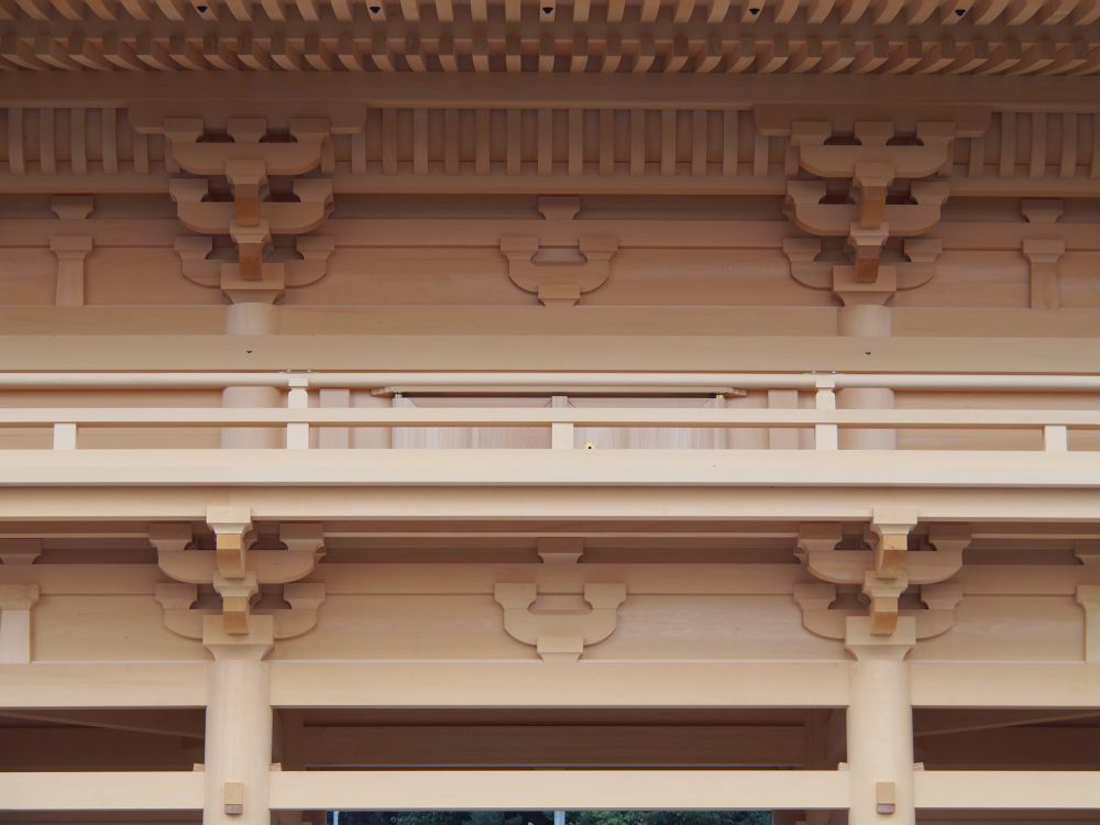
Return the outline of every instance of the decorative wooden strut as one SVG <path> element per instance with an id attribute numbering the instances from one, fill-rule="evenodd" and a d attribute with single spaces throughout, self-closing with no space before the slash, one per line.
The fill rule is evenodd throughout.
<path id="1" fill-rule="evenodd" d="M 180 256 L 185 277 L 204 286 L 218 286 L 234 300 L 273 300 L 287 288 L 304 286 L 323 278 L 334 247 L 331 237 L 297 238 L 296 247 L 303 260 L 269 261 L 274 236 L 301 236 L 323 225 L 332 209 L 332 179 L 299 177 L 319 168 L 330 129 L 327 119 L 291 119 L 287 135 L 270 134 L 266 120 L 254 118 L 227 119 L 225 140 L 214 140 L 200 119 L 166 119 L 163 126 L 170 161 L 187 173 L 203 177 L 171 179 L 169 187 L 180 221 L 190 230 L 206 236 L 229 236 L 238 251 L 236 263 L 206 260 L 214 248 L 211 238 L 177 237 L 175 247 Z M 295 201 L 277 200 L 268 195 L 271 176 L 290 176 Z M 233 198 L 231 202 L 213 200 L 212 179 L 225 177 Z"/>
<path id="2" fill-rule="evenodd" d="M 27 664 L 33 660 L 33 623 L 32 610 L 41 595 L 38 583 L 26 580 L 32 577 L 30 568 L 42 553 L 41 542 L 35 539 L 8 539 L 0 539 L 0 620 L 0 664 Z"/>
<path id="3" fill-rule="evenodd" d="M 619 242 L 618 238 L 583 236 L 578 228 L 575 242 L 568 247 L 544 245 L 539 235 L 506 236 L 500 239 L 500 250 L 507 260 L 510 279 L 523 290 L 536 294 L 544 306 L 571 306 L 578 303 L 582 294 L 591 292 L 602 286 L 609 279 L 611 261 L 618 252 Z M 544 197 L 539 199 L 538 208 L 545 221 L 556 224 L 555 229 L 572 220 L 580 210 L 580 199 L 571 197 Z"/>
<path id="4" fill-rule="evenodd" d="M 77 234 L 70 232 L 73 227 L 87 227 L 87 220 L 94 209 L 94 201 L 91 195 L 56 195 L 51 198 L 50 209 L 66 229 L 51 236 L 48 247 L 57 259 L 55 290 L 55 305 L 60 306 L 83 306 L 85 302 L 85 263 L 94 246 L 93 236 L 87 231 Z"/>
<path id="5" fill-rule="evenodd" d="M 158 564 L 163 572 L 178 583 L 157 585 L 156 597 L 163 607 L 166 627 L 179 635 L 192 639 L 225 638 L 243 641 L 256 637 L 289 638 L 304 634 L 316 625 L 317 611 L 325 598 L 324 584 L 299 581 L 312 573 L 324 552 L 324 539 L 320 524 L 285 524 L 280 529 L 280 538 L 287 550 L 255 550 L 255 537 L 248 509 L 212 507 L 208 509 L 207 521 L 215 533 L 215 550 L 187 549 L 193 538 L 190 524 L 159 524 L 150 526 L 149 537 L 158 552 Z M 253 611 L 262 585 L 282 585 L 282 597 L 291 608 Z M 191 609 L 200 598 L 199 585 L 212 587 L 221 599 L 221 609 Z"/>
<path id="6" fill-rule="evenodd" d="M 916 123 L 915 145 L 908 142 L 893 122 L 856 121 L 852 142 L 832 142 L 835 130 L 830 122 L 792 122 L 789 140 L 800 169 L 821 179 L 792 179 L 787 183 L 786 204 L 788 217 L 800 229 L 819 238 L 844 238 L 850 253 L 850 265 L 813 266 L 822 247 L 811 242 L 786 244 L 784 250 L 791 262 L 793 278 L 810 287 L 833 289 L 844 301 L 885 302 L 897 289 L 913 288 L 930 279 L 939 247 L 906 240 L 905 253 L 911 264 L 882 265 L 883 253 L 889 238 L 913 239 L 930 231 L 940 220 L 941 208 L 949 193 L 946 181 L 926 180 L 948 166 L 956 125 L 950 122 Z M 855 203 L 830 203 L 828 180 L 846 180 Z M 908 203 L 890 203 L 891 187 L 908 181 Z"/>
<path id="7" fill-rule="evenodd" d="M 1066 251 L 1065 239 L 1053 237 L 1041 237 L 1045 229 L 1054 235 L 1054 226 L 1063 214 L 1065 204 L 1060 200 L 1039 200 L 1025 199 L 1021 204 L 1021 211 L 1028 224 L 1036 227 L 1036 237 L 1024 238 L 1020 251 L 1029 264 L 1029 280 L 1030 308 L 1042 310 L 1058 309 L 1060 305 L 1059 263 Z"/>
<path id="8" fill-rule="evenodd" d="M 537 585 L 532 583 L 496 584 L 494 597 L 504 610 L 504 628 L 508 634 L 522 643 L 536 647 L 538 655 L 544 660 L 575 661 L 582 655 L 585 649 L 606 639 L 615 631 L 617 624 L 617 609 L 626 599 L 626 584 L 590 583 L 584 585 L 583 598 L 592 610 L 561 610 L 551 609 L 535 611 L 530 608 L 539 596 Z"/>
<path id="9" fill-rule="evenodd" d="M 909 533 L 916 522 L 916 514 L 908 511 L 876 509 L 870 528 L 871 550 L 835 550 L 841 538 L 840 526 L 831 524 L 808 524 L 801 527 L 796 553 L 811 574 L 826 583 L 796 585 L 794 596 L 802 611 L 804 628 L 817 635 L 832 639 L 846 639 L 850 618 L 862 618 L 871 637 L 892 637 L 899 631 L 899 621 L 906 616 L 915 628 L 916 639 L 930 638 L 946 632 L 954 623 L 954 610 L 962 596 L 961 584 L 947 581 L 962 569 L 962 552 L 971 539 L 968 532 L 949 526 L 933 526 L 929 532 L 929 541 L 935 551 L 908 552 Z M 868 604 L 867 611 L 830 608 L 838 596 L 837 585 L 859 585 Z M 899 600 L 910 586 L 919 587 L 919 599 L 925 609 L 900 609 Z"/>
<path id="10" fill-rule="evenodd" d="M 1075 542 L 1074 553 L 1085 567 L 1084 581 L 1077 585 L 1075 596 L 1077 602 L 1082 608 L 1085 614 L 1085 630 L 1084 660 L 1091 663 L 1100 663 L 1100 540 L 1082 540 Z"/>

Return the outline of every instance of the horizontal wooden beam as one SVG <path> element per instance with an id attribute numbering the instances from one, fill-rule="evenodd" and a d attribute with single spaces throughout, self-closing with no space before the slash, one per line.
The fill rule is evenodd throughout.
<path id="1" fill-rule="evenodd" d="M 776 485 L 777 470 L 763 486 L 732 484 L 671 483 L 667 478 L 652 487 L 638 484 L 638 467 L 622 466 L 625 482 L 607 485 L 597 493 L 590 474 L 580 486 L 568 486 L 546 468 L 532 468 L 533 482 L 504 485 L 471 484 L 471 477 L 465 475 L 458 485 L 441 485 L 438 473 L 432 486 L 408 486 L 408 472 L 389 467 L 378 470 L 386 478 L 377 485 L 351 485 L 323 465 L 343 451 L 316 452 L 316 484 L 299 473 L 288 487 L 271 483 L 287 460 L 283 451 L 248 450 L 237 462 L 210 466 L 208 454 L 195 455 L 196 467 L 188 472 L 170 467 L 171 479 L 161 486 L 146 483 L 157 472 L 146 467 L 117 468 L 111 486 L 76 484 L 80 474 L 57 468 L 55 486 L 28 486 L 26 479 L 6 488 L 0 499 L 0 521 L 112 521 L 124 519 L 201 522 L 211 502 L 251 507 L 253 519 L 305 521 L 350 520 L 362 522 L 404 520 L 450 525 L 484 520 L 537 521 L 542 529 L 603 521 L 670 522 L 870 521 L 874 507 L 900 505 L 917 510 L 925 521 L 1068 522 L 1092 524 L 1100 520 L 1095 504 L 1095 488 L 1073 486 L 1077 476 L 1051 463 L 1054 487 L 1004 487 L 1003 478 L 1019 471 L 1019 465 L 1005 462 L 990 467 L 981 487 L 960 486 L 958 476 L 948 486 L 876 486 L 883 477 L 862 473 L 848 485 L 838 483 L 837 466 L 819 466 L 819 474 L 804 475 L 807 465 L 798 461 L 815 453 L 792 451 L 764 451 L 763 459 L 774 467 L 783 454 L 795 462 L 788 476 L 789 485 Z M 186 450 L 148 451 L 142 461 L 154 464 Z M 945 453 L 926 454 L 930 472 L 944 472 Z M 1081 455 L 1035 455 L 1045 461 Z M 459 451 L 461 461 L 469 468 L 470 451 Z M 49 475 L 31 470 L 39 485 Z M 350 463 L 363 463 L 354 451 L 348 451 Z M 215 457 L 237 455 L 232 451 L 211 451 Z M 126 477 L 147 479 L 128 487 Z M 226 484 L 228 477 L 240 477 L 241 485 Z M 239 469 L 246 460 L 250 466 L 246 474 Z M 264 455 L 273 455 L 278 461 L 264 462 Z M 378 450 L 376 458 L 396 452 Z M 815 479 L 826 479 L 815 490 Z M 92 480 L 99 474 L 84 472 Z"/>
<path id="2" fill-rule="evenodd" d="M 927 497 L 911 491 L 922 488 L 1023 491 L 1089 489 L 1100 488 L 1100 465 L 1094 452 L 968 451 L 889 451 L 872 467 L 866 451 L 759 450 L 493 450 L 307 450 L 151 449 L 45 450 L 6 450 L 0 458 L 0 485 L 7 487 L 177 487 L 227 485 L 240 489 L 256 485 L 297 489 L 332 485 L 364 487 L 569 488 L 580 499 L 582 488 L 647 488 L 665 491 L 677 488 L 814 488 L 826 499 L 836 490 L 891 488 L 890 498 L 909 495 L 916 504 Z M 1010 506 L 966 511 L 965 498 L 957 503 L 968 519 L 1012 517 Z M 806 495 L 804 508 L 794 517 L 809 518 L 816 510 L 812 494 Z M 1062 508 L 1046 511 L 1048 518 L 1067 517 L 1074 507 L 1068 499 Z M 509 509 L 493 506 L 497 517 L 507 516 Z"/>
<path id="3" fill-rule="evenodd" d="M 200 772 L 159 772 L 151 771 L 129 772 L 67 772 L 61 775 L 52 772 L 0 771 L 0 808 L 11 811 L 82 811 L 105 810 L 134 811 L 197 810 L 202 808 L 204 775 Z"/>
<path id="4" fill-rule="evenodd" d="M 806 765 L 806 730 L 800 725 L 550 725 L 386 725 L 304 727 L 294 740 L 295 760 L 310 768 L 327 767 L 394 768 L 463 766 L 471 768 L 575 768 L 604 766 L 617 768 L 662 767 L 776 767 Z"/>
<path id="5" fill-rule="evenodd" d="M 285 771 L 271 775 L 271 805 L 273 809 L 418 810 L 617 809 L 621 810 L 714 809 L 838 809 L 848 807 L 849 781 L 847 773 L 832 771 L 647 771 L 544 770 L 536 771 L 367 771 Z"/>
<path id="6" fill-rule="evenodd" d="M 971 663 L 919 662 L 911 663 L 912 703 L 918 707 L 1059 708 L 1096 708 L 1096 696 L 1100 690 L 1100 665 L 1081 663 Z"/>
<path id="7" fill-rule="evenodd" d="M 273 705 L 284 707 L 641 707 L 842 707 L 848 704 L 848 661 L 840 660 L 814 662 L 690 662 L 618 662 L 587 660 L 568 667 L 548 668 L 536 660 L 517 662 L 316 662 L 275 660 L 270 664 Z M 115 708 L 200 707 L 205 704 L 206 662 L 142 663 L 104 662 L 0 666 L 0 708 Z M 922 708 L 1093 708 L 1100 685 L 1100 665 L 1081 663 L 992 663 L 915 661 L 911 665 L 913 705 Z"/>
<path id="8" fill-rule="evenodd" d="M 296 422 L 318 427 L 342 426 L 419 428 L 476 427 L 528 428 L 563 423 L 582 427 L 767 428 L 802 428 L 825 425 L 847 428 L 886 427 L 901 429 L 948 429 L 955 430 L 1040 429 L 1046 426 L 1062 426 L 1077 430 L 1100 430 L 1100 411 L 1072 410 L 968 409 L 964 416 L 954 409 L 709 409 L 592 407 L 550 408 L 502 407 L 386 407 L 364 408 L 245 408 L 159 407 L 155 408 L 103 407 L 0 408 L 0 426 L 11 428 L 43 427 L 62 422 L 89 429 L 121 426 L 138 428 L 193 427 L 278 427 Z"/>
<path id="9" fill-rule="evenodd" d="M 848 666 L 845 661 L 809 663 L 775 662 L 678 662 L 673 668 L 664 663 L 583 661 L 574 666 L 547 668 L 536 660 L 515 663 L 347 662 L 322 663 L 278 661 L 271 662 L 272 704 L 285 707 L 557 707 L 838 707 L 848 704 Z"/>
<path id="10" fill-rule="evenodd" d="M 124 73 L 111 75 L 107 83 L 99 73 L 27 73 L 0 88 L 0 105 L 66 106 L 131 105 L 144 101 L 157 110 L 165 110 L 167 100 L 177 116 L 192 109 L 195 116 L 224 117 L 251 107 L 266 111 L 276 104 L 293 111 L 293 104 L 317 109 L 329 102 L 347 107 L 343 116 L 364 114 L 367 107 L 559 108 L 572 102 L 587 108 L 744 109 L 758 104 L 820 106 L 825 99 L 828 107 L 846 106 L 898 108 L 902 100 L 908 117 L 921 117 L 920 107 L 928 107 L 928 114 L 954 112 L 964 118 L 975 105 L 1019 111 L 1096 111 L 1095 80 L 1087 77 L 1032 77 L 948 76 L 931 83 L 924 77 L 886 76 L 844 76 L 841 83 L 833 76 L 786 75 L 714 76 L 601 74 L 547 75 L 480 74 L 475 84 L 465 76 L 440 74 L 265 73 Z"/>
<path id="11" fill-rule="evenodd" d="M 1100 808 L 1100 771 L 919 771 L 914 774 L 914 797 L 917 808 L 1010 810 L 1015 809 L 1073 809 L 1082 810 Z"/>
<path id="12" fill-rule="evenodd" d="M 152 663 L 38 663 L 28 665 L 0 665 L 0 708 L 22 709 L 37 708 L 133 708 L 200 707 L 206 704 L 206 667 L 204 662 Z"/>
<path id="13" fill-rule="evenodd" d="M 946 363 L 956 372 L 1018 374 L 1095 375 L 1100 361 L 1100 338 L 918 337 L 754 336 L 752 348 L 738 344 L 739 335 L 680 335 L 670 347 L 662 336 L 570 334 L 566 318 L 559 333 L 551 335 L 262 335 L 24 335 L 2 336 L 0 371 L 132 370 L 249 371 L 308 367 L 314 370 L 423 371 L 574 371 L 579 363 L 592 371 L 691 371 L 892 372 L 942 373 Z M 584 313 L 583 305 L 568 312 Z"/>

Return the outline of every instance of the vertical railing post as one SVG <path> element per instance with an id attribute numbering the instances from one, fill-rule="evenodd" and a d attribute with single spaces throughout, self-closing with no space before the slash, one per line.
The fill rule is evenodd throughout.
<path id="1" fill-rule="evenodd" d="M 835 394 L 836 380 L 834 375 L 818 376 L 816 382 L 815 409 L 820 410 L 836 410 L 836 398 Z M 839 441 L 837 424 L 817 423 L 815 427 L 815 450 L 838 450 Z"/>
<path id="2" fill-rule="evenodd" d="M 575 436 L 574 425 L 569 422 L 553 422 L 551 426 L 551 449 L 575 449 Z M 551 408 L 566 408 L 570 406 L 566 395 L 556 395 L 551 397 Z"/>
<path id="3" fill-rule="evenodd" d="M 1050 452 L 1066 452 L 1068 449 L 1068 429 L 1067 425 L 1046 425 L 1043 432 L 1044 440 L 1044 450 Z"/>
<path id="4" fill-rule="evenodd" d="M 308 392 L 309 378 L 305 375 L 290 375 L 287 380 L 288 385 L 287 404 L 287 409 L 308 409 L 309 405 Z M 308 423 L 302 422 L 291 422 L 286 425 L 286 449 L 309 449 L 310 428 Z"/>
<path id="5" fill-rule="evenodd" d="M 53 424 L 53 450 L 75 450 L 77 447 L 77 426 L 75 423 L 60 422 Z"/>

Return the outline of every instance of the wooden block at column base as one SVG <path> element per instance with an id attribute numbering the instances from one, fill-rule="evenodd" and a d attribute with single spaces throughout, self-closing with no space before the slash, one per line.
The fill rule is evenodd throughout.
<path id="1" fill-rule="evenodd" d="M 895 813 L 896 807 L 896 787 L 894 782 L 877 782 L 875 791 L 876 805 L 876 810 L 879 815 L 889 815 Z"/>
<path id="2" fill-rule="evenodd" d="M 236 816 L 243 815 L 244 811 L 244 785 L 240 782 L 230 781 L 232 782 L 225 782 L 223 788 L 223 803 L 225 815 Z"/>

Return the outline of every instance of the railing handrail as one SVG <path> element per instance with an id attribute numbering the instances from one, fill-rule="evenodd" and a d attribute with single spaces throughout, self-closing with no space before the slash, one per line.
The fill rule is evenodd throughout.
<path id="1" fill-rule="evenodd" d="M 64 422 L 85 427 L 141 426 L 160 427 L 185 426 L 280 426 L 297 423 L 314 426 L 411 427 L 470 426 L 493 427 L 524 427 L 563 424 L 598 427 L 808 427 L 817 426 L 958 429 L 1021 429 L 1057 426 L 1100 430 L 1100 410 L 906 409 L 785 409 L 763 408 L 741 409 L 613 408 L 432 407 L 318 408 L 161 408 L 0 408 L 0 427 L 42 427 Z"/>
<path id="2" fill-rule="evenodd" d="M 0 390 L 123 389 L 222 389 L 235 386 L 337 388 L 413 392 L 426 389 L 459 393 L 465 388 L 497 390 L 503 393 L 519 389 L 557 394 L 564 387 L 614 391 L 618 388 L 711 391 L 722 388 L 751 389 L 884 388 L 912 390 L 987 392 L 991 391 L 1100 392 L 1100 375 L 937 373 L 800 373 L 582 372 L 332 372 L 291 371 L 281 372 L 65 372 L 0 372 Z"/>

